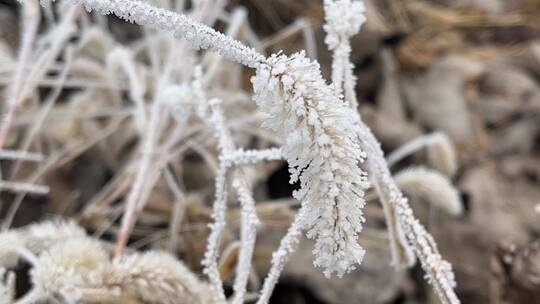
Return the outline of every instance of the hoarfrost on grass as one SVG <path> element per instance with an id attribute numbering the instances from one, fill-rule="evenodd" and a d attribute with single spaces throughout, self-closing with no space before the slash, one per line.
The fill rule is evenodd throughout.
<path id="1" fill-rule="evenodd" d="M 208 115 L 201 79 L 212 79 L 212 75 L 201 75 L 201 69 L 195 69 L 195 81 L 187 85 L 158 83 L 159 93 L 154 96 L 151 120 L 147 122 L 145 116 L 144 95 L 133 68 L 134 56 L 111 56 L 124 68 L 133 88 L 132 95 L 138 109 L 135 114 L 140 133 L 145 140 L 142 148 L 144 164 L 138 175 L 146 177 L 157 136 L 158 115 L 165 106 L 181 126 L 187 125 L 187 117 L 193 112 L 212 125 L 217 136 L 220 154 L 216 180 L 213 220 L 203 263 L 210 282 L 211 295 L 215 303 L 226 303 L 217 262 L 227 206 L 227 184 L 231 176 L 242 208 L 240 261 L 236 272 L 234 302 L 239 304 L 244 300 L 258 221 L 249 182 L 242 176 L 241 166 L 282 158 L 288 161 L 291 183 L 299 181 L 301 188 L 292 195 L 303 204 L 273 257 L 271 269 L 264 283 L 258 303 L 267 303 L 288 257 L 295 249 L 302 231 L 315 241 L 314 262 L 328 277 L 335 273 L 340 277 L 355 269 L 362 260 L 365 251 L 357 242 L 363 223 L 364 192 L 369 186 L 367 175 L 362 166 L 367 156 L 367 165 L 383 204 L 389 210 L 386 215 L 391 227 L 392 247 L 402 245 L 406 261 L 412 261 L 410 247 L 415 251 L 429 279 L 443 303 L 460 303 L 453 291 L 455 283 L 450 265 L 442 259 L 431 236 L 413 215 L 407 201 L 392 178 L 378 142 L 356 111 L 355 79 L 349 58 L 351 50 L 349 39 L 358 32 L 365 21 L 363 2 L 347 0 L 325 0 L 326 42 L 333 53 L 332 78 L 334 83 L 330 86 L 322 77 L 318 63 L 310 60 L 301 52 L 289 56 L 279 53 L 266 57 L 249 47 L 183 15 L 155 7 L 142 1 L 124 0 L 72 0 L 104 15 L 113 13 L 125 20 L 167 31 L 190 42 L 197 49 L 210 49 L 229 59 L 257 70 L 252 80 L 255 100 L 260 110 L 268 114 L 263 126 L 284 139 L 283 147 L 257 151 L 237 149 L 234 145 L 218 101 L 211 102 L 212 114 Z M 129 226 L 134 224 L 138 208 L 144 207 L 139 202 L 141 178 L 132 188 L 133 196 L 128 205 L 129 216 L 122 230 L 122 242 L 117 242 L 117 258 L 112 262 L 105 258 L 98 243 L 86 243 L 84 236 L 68 235 L 65 242 L 54 246 L 62 237 L 45 235 L 53 242 L 34 250 L 42 253 L 34 274 L 37 290 L 42 293 L 59 292 L 72 299 L 79 299 L 84 293 L 69 294 L 70 284 L 120 286 L 132 297 L 151 302 L 173 303 L 176 295 L 189 291 L 194 297 L 204 295 L 196 278 L 190 277 L 180 282 L 178 271 L 192 274 L 171 256 L 151 252 L 146 254 L 124 254 L 123 250 L 130 232 Z M 6 249 L 6 242 L 26 233 L 22 231 L 7 231 L 0 236 L 0 258 L 12 263 L 18 254 Z M 107 266 L 128 278 L 93 275 L 101 269 L 97 264 Z M 55 276 L 49 280 L 42 280 L 47 270 L 64 269 L 74 277 Z M 85 253 L 83 248 L 92 249 L 94 254 L 73 264 L 70 257 Z M 33 254 L 32 242 L 22 244 Z M 68 257 L 58 260 L 53 255 Z M 130 284 L 135 277 L 138 284 Z M 100 296 L 118 296 L 107 293 Z M 76 244 L 69 248 L 65 244 Z"/>

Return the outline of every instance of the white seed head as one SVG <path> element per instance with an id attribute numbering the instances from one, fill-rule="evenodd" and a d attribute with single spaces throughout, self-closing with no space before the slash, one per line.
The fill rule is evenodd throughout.
<path id="1" fill-rule="evenodd" d="M 423 168 L 411 168 L 398 173 L 395 177 L 398 186 L 414 200 L 424 200 L 433 206 L 441 209 L 452 215 L 459 215 L 463 213 L 463 206 L 458 192 L 448 179 L 448 178 L 437 171 Z"/>
<path id="2" fill-rule="evenodd" d="M 179 261 L 169 254 L 164 252 L 153 252 L 137 253 L 124 257 L 119 260 L 114 262 L 108 274 L 106 280 L 108 285 L 119 285 L 126 292 L 137 297 L 143 301 L 148 303 L 179 304 L 199 304 L 211 302 L 211 296 L 207 291 L 207 286 L 203 283 L 186 267 Z"/>
<path id="3" fill-rule="evenodd" d="M 280 54 L 270 56 L 265 65 L 261 65 L 252 79 L 255 93 L 255 100 L 261 110 L 269 115 L 263 126 L 275 132 L 286 140 L 281 152 L 289 164 L 290 182 L 300 181 L 300 189 L 292 195 L 302 203 L 305 213 L 299 225 L 307 231 L 307 236 L 316 240 L 314 251 L 315 258 L 314 265 L 323 268 L 326 276 L 330 276 L 334 271 L 339 276 L 351 271 L 362 261 L 364 251 L 356 240 L 363 224 L 364 191 L 368 186 L 367 175 L 358 165 L 365 160 L 365 153 L 361 150 L 353 126 L 355 115 L 325 82 L 320 73 L 319 65 L 305 57 L 305 53 L 301 52 L 288 57 Z"/>
<path id="4" fill-rule="evenodd" d="M 449 177 L 454 176 L 457 171 L 458 167 L 458 162 L 456 153 L 455 148 L 451 139 L 447 135 L 443 133 L 438 132 L 432 135 L 431 134 L 430 144 L 427 149 L 428 155 L 428 160 L 431 166 L 432 166 L 439 171 Z"/>

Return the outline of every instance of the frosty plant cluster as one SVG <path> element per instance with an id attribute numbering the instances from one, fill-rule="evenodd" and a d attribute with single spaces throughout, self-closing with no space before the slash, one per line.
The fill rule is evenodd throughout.
<path id="1" fill-rule="evenodd" d="M 219 99 L 198 101 L 209 106 L 209 114 L 204 106 L 196 114 L 213 128 L 219 143 L 220 163 L 217 168 L 216 189 L 211 229 L 204 264 L 214 303 L 226 303 L 217 264 L 221 235 L 224 228 L 227 194 L 226 180 L 231 176 L 242 208 L 241 246 L 232 299 L 232 303 L 243 303 L 259 221 L 255 212 L 255 205 L 248 180 L 242 166 L 280 158 L 288 161 L 291 183 L 299 181 L 300 189 L 293 195 L 302 204 L 292 225 L 273 256 L 271 268 L 258 298 L 258 303 L 267 303 L 288 257 L 294 250 L 303 230 L 307 237 L 314 240 L 314 265 L 321 268 L 327 278 L 335 274 L 340 277 L 356 269 L 361 262 L 365 251 L 357 242 L 365 220 L 363 215 L 364 197 L 371 180 L 383 205 L 388 223 L 393 259 L 397 267 L 414 263 L 414 255 L 418 258 L 442 303 L 459 303 L 453 289 L 455 285 L 450 265 L 442 259 L 431 236 L 414 217 L 411 209 L 390 173 L 378 142 L 358 114 L 353 67 L 349 60 L 351 49 L 349 39 L 358 32 L 365 19 L 363 2 L 348 0 L 325 0 L 326 42 L 333 55 L 332 84 L 328 84 L 322 77 L 318 63 L 307 58 L 303 51 L 289 56 L 278 52 L 267 57 L 253 49 L 184 15 L 153 6 L 144 1 L 130 0 L 72 0 L 72 4 L 81 4 L 89 11 L 94 10 L 102 14 L 113 14 L 127 21 L 173 33 L 175 37 L 190 42 L 194 48 L 211 50 L 226 58 L 256 70 L 256 74 L 252 79 L 254 98 L 259 110 L 267 114 L 263 126 L 285 140 L 282 147 L 258 151 L 246 151 L 236 148 L 225 123 Z M 144 185 L 159 124 L 158 114 L 164 109 L 181 112 L 178 105 L 155 101 L 147 132 L 143 164 L 137 173 L 136 185 Z M 141 205 L 137 205 L 141 187 L 134 187 L 129 197 L 123 222 L 121 242 L 117 242 L 116 258 L 121 258 L 126 241 Z M 193 85 L 165 91 L 168 101 L 175 95 L 193 89 L 193 99 L 206 99 L 200 69 Z M 129 71 L 129 64 L 122 65 Z M 185 119 L 185 111 L 179 119 Z"/>

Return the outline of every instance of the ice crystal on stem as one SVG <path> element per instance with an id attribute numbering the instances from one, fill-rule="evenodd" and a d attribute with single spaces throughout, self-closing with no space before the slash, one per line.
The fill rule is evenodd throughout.
<path id="1" fill-rule="evenodd" d="M 234 286 L 234 295 L 232 303 L 243 303 L 243 299 L 246 291 L 246 287 L 251 269 L 251 262 L 255 244 L 257 227 L 259 226 L 259 220 L 255 211 L 255 201 L 253 197 L 250 184 L 247 179 L 246 174 L 241 168 L 235 168 L 232 173 L 233 177 L 233 186 L 237 193 L 238 199 L 241 205 L 242 211 L 241 239 L 242 245 L 240 249 Z M 236 148 L 231 135 L 226 125 L 220 99 L 214 99 L 210 101 L 212 114 L 210 120 L 215 130 L 219 142 L 220 158 L 226 158 L 234 153 Z M 220 170 L 226 170 L 227 162 L 221 161 Z M 215 197 L 220 197 L 217 193 Z M 209 242 L 209 246 L 216 246 L 210 244 Z M 215 265 L 215 260 L 212 265 Z M 212 271 L 217 271 L 217 268 Z"/>
<path id="2" fill-rule="evenodd" d="M 282 154 L 281 149 L 277 148 L 272 148 L 264 150 L 245 150 L 240 148 L 235 151 L 221 160 L 224 161 L 230 166 L 235 165 L 251 165 L 259 163 L 263 161 L 282 160 Z"/>
<path id="3" fill-rule="evenodd" d="M 193 47 L 203 49 L 212 49 L 224 57 L 250 67 L 257 67 L 260 63 L 264 61 L 264 56 L 258 53 L 253 49 L 211 28 L 201 24 L 185 16 L 163 9 L 155 7 L 142 1 L 124 0 L 70 0 L 75 4 L 83 4 L 88 11 L 95 10 L 102 14 L 108 14 L 113 13 L 124 20 L 161 29 L 168 32 L 173 32 L 177 37 L 182 38 L 192 43 Z"/>
<path id="4" fill-rule="evenodd" d="M 357 129 L 358 137 L 362 139 L 362 144 L 369 156 L 369 165 L 371 174 L 375 177 L 376 182 L 376 186 L 380 188 L 378 191 L 384 195 L 381 199 L 387 200 L 388 206 L 394 209 L 395 214 L 397 218 L 397 229 L 399 234 L 393 236 L 405 238 L 418 258 L 426 274 L 426 279 L 433 287 L 442 303 L 460 303 L 453 289 L 456 285 L 455 278 L 450 264 L 441 257 L 433 237 L 428 233 L 420 222 L 415 217 L 406 197 L 403 194 L 392 177 L 386 162 L 380 145 L 371 131 L 363 121 L 358 120 Z M 405 252 L 408 256 L 414 252 Z"/>
<path id="5" fill-rule="evenodd" d="M 364 251 L 357 241 L 358 234 L 361 230 L 364 219 L 362 212 L 364 191 L 368 186 L 367 175 L 359 166 L 364 160 L 365 154 L 360 148 L 358 139 L 353 132 L 354 114 L 325 82 L 320 73 L 319 65 L 306 58 L 304 53 L 300 52 L 288 57 L 280 54 L 270 56 L 265 65 L 261 65 L 252 81 L 255 93 L 255 99 L 261 110 L 270 115 L 263 125 L 286 139 L 282 152 L 284 157 L 288 162 L 291 175 L 290 182 L 300 181 L 301 188 L 292 195 L 301 202 L 305 212 L 299 223 L 302 228 L 307 230 L 307 236 L 316 240 L 314 251 L 315 266 L 322 267 L 326 276 L 336 273 L 340 276 L 353 270 L 362 260 Z"/>

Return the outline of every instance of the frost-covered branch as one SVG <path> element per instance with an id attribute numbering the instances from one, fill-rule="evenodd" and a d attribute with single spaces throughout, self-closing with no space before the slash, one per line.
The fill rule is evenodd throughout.
<path id="1" fill-rule="evenodd" d="M 302 234 L 300 223 L 302 219 L 305 215 L 303 214 L 306 209 L 301 209 L 297 215 L 296 215 L 294 220 L 286 234 L 282 239 L 278 248 L 272 255 L 271 267 L 266 278 L 265 279 L 257 304 L 266 304 L 268 303 L 282 271 L 290 255 L 295 252 L 300 238 Z"/>
<path id="2" fill-rule="evenodd" d="M 251 269 L 251 262 L 255 244 L 257 228 L 259 225 L 259 220 L 255 211 L 255 202 L 253 198 L 252 192 L 244 170 L 240 168 L 236 168 L 233 172 L 233 186 L 236 190 L 241 207 L 242 212 L 241 216 L 242 220 L 241 231 L 241 245 L 237 265 L 236 276 L 234 284 L 234 292 L 233 303 L 242 303 L 245 295 L 247 283 Z M 236 148 L 229 131 L 225 124 L 221 101 L 215 99 L 210 101 L 212 112 L 210 121 L 218 137 L 221 158 L 225 158 L 234 153 Z M 211 261 L 210 265 L 214 265 L 215 261 Z M 211 277 L 211 280 L 218 281 L 217 279 Z M 227 164 L 225 162 L 221 162 L 223 166 Z"/>
<path id="3" fill-rule="evenodd" d="M 453 289 L 456 285 L 454 275 L 450 264 L 443 260 L 432 237 L 415 217 L 406 197 L 405 197 L 397 186 L 386 163 L 383 152 L 380 145 L 371 131 L 360 119 L 357 126 L 357 132 L 363 143 L 363 146 L 370 157 L 368 159 L 370 172 L 377 181 L 377 185 L 381 188 L 380 192 L 384 194 L 388 200 L 390 206 L 395 209 L 395 213 L 399 230 L 407 240 L 416 255 L 420 261 L 425 273 L 428 281 L 434 288 L 442 303 L 460 303 Z M 395 236 L 400 237 L 401 233 Z"/>
<path id="4" fill-rule="evenodd" d="M 207 246 L 202 264 L 205 266 L 204 273 L 209 277 L 210 283 L 210 289 L 215 303 L 225 303 L 226 301 L 219 272 L 217 260 L 219 252 L 219 247 L 221 234 L 225 227 L 226 223 L 225 219 L 227 204 L 227 185 L 226 181 L 227 169 L 225 166 L 220 166 L 217 172 L 215 180 L 215 197 L 213 205 L 212 217 L 214 222 L 209 225 L 211 231 L 207 241 Z"/>
<path id="5" fill-rule="evenodd" d="M 108 14 L 113 13 L 117 16 L 125 20 L 143 25 L 154 27 L 165 31 L 174 33 L 175 37 L 186 39 L 196 48 L 205 49 L 210 49 L 217 52 L 224 57 L 250 67 L 254 68 L 264 61 L 264 56 L 260 54 L 253 49 L 209 27 L 195 21 L 183 15 L 159 8 L 153 6 L 142 1 L 126 0 L 71 0 L 75 4 L 83 4 L 88 11 L 95 10 L 102 14 Z"/>
<path id="6" fill-rule="evenodd" d="M 272 149 L 260 150 L 250 150 L 238 149 L 232 153 L 222 158 L 222 160 L 231 166 L 252 165 L 257 164 L 264 161 L 268 161 L 279 160 L 283 159 L 281 149 L 277 148 L 270 148 Z"/>

